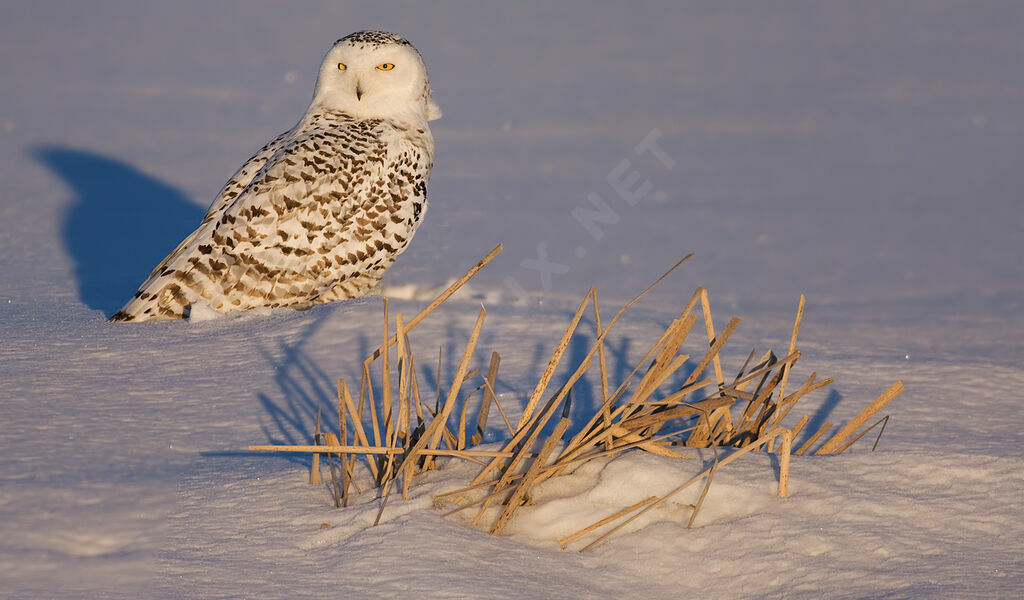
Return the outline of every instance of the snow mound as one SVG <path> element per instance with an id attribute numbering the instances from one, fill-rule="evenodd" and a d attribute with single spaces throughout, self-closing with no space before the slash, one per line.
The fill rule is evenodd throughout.
<path id="1" fill-rule="evenodd" d="M 382 296 L 392 299 L 422 301 L 432 301 L 447 288 L 457 281 L 457 278 L 451 278 L 442 285 L 434 285 L 422 283 L 410 283 L 398 285 L 390 284 L 382 284 L 381 289 Z M 482 302 L 489 305 L 499 304 L 507 300 L 506 295 L 499 289 L 485 289 L 467 284 L 462 286 L 453 298 L 457 300 Z"/>
<path id="2" fill-rule="evenodd" d="M 571 473 L 551 478 L 535 486 L 504 532 L 509 538 L 530 546 L 559 549 L 558 541 L 632 504 L 655 495 L 664 495 L 708 466 L 699 453 L 694 455 L 695 460 L 681 460 L 662 457 L 639 451 L 628 451 L 616 457 L 588 461 Z M 477 527 L 473 523 L 483 496 L 482 492 L 448 495 L 462 488 L 480 470 L 476 464 L 450 459 L 439 460 L 439 468 L 418 477 L 406 502 L 394 491 L 381 515 L 381 524 L 433 511 L 456 523 L 478 529 L 483 534 L 504 507 L 488 507 Z M 746 516 L 776 499 L 777 483 L 771 465 L 746 473 L 756 481 L 746 482 L 732 481 L 713 485 L 697 522 L 697 526 Z M 299 519 L 295 524 L 320 530 L 300 542 L 300 547 L 308 549 L 341 543 L 373 526 L 381 503 L 376 493 L 353 494 L 351 506 L 324 517 L 322 513 Z M 692 486 L 628 525 L 617 535 L 666 526 L 681 532 L 687 525 L 702 487 Z M 575 550 L 588 543 L 589 539 L 567 545 Z M 365 489 L 372 487 L 368 472 L 364 471 Z"/>
<path id="3" fill-rule="evenodd" d="M 187 307 L 187 320 L 190 322 L 203 322 L 223 318 L 225 315 L 212 307 L 209 303 L 204 300 L 200 300 L 193 303 Z"/>

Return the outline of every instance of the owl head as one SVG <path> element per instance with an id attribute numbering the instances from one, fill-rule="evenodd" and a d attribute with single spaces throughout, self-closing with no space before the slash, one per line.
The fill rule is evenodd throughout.
<path id="1" fill-rule="evenodd" d="M 373 31 L 361 31 L 349 35 L 337 41 L 327 54 L 321 66 L 312 103 L 314 107 L 344 111 L 358 118 L 388 118 L 404 121 L 420 119 L 430 121 L 441 117 L 441 111 L 432 99 L 427 70 L 420 54 L 406 39 L 392 33 Z"/>

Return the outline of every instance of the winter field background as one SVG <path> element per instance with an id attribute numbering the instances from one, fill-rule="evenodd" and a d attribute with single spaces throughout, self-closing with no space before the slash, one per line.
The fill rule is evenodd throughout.
<path id="1" fill-rule="evenodd" d="M 1024 598 L 1024 235 L 1024 4 L 1009 1 L 783 2 L 476 3 L 285 2 L 3 2 L 0 46 L 0 596 L 11 598 L 557 597 Z M 424 55 L 444 118 L 432 124 L 437 150 L 426 223 L 386 278 L 393 310 L 413 315 L 437 289 L 502 241 L 506 250 L 476 280 L 419 328 L 413 342 L 424 356 L 461 349 L 482 300 L 490 310 L 474 367 L 484 368 L 491 349 L 502 353 L 501 401 L 517 415 L 579 298 L 595 284 L 605 310 L 614 311 L 684 254 L 697 256 L 640 304 L 613 336 L 610 369 L 624 375 L 699 284 L 708 287 L 716 319 L 743 318 L 724 358 L 733 373 L 752 347 L 784 349 L 800 292 L 807 295 L 798 373 L 836 377 L 832 390 L 800 403 L 814 424 L 845 422 L 898 378 L 908 388 L 885 411 L 893 416 L 875 453 L 863 442 L 842 456 L 794 458 L 790 499 L 774 498 L 776 463 L 755 453 L 721 471 L 694 530 L 669 513 L 584 555 L 550 541 L 655 490 L 673 488 L 705 463 L 631 455 L 579 476 L 527 511 L 509 536 L 494 537 L 439 515 L 428 495 L 446 488 L 439 471 L 409 503 L 391 502 L 382 525 L 370 528 L 377 502 L 335 511 L 325 487 L 305 484 L 309 459 L 244 453 L 248 444 L 308 441 L 318 402 L 331 407 L 335 378 L 358 378 L 358 364 L 380 337 L 381 298 L 199 322 L 114 325 L 106 322 L 156 263 L 196 225 L 221 184 L 263 143 L 293 125 L 307 105 L 320 59 L 333 41 L 355 30 L 380 28 L 404 34 Z M 592 206 L 589 194 L 600 196 L 615 217 L 587 228 L 572 212 Z M 632 173 L 647 192 L 631 205 L 608 182 Z M 593 403 L 595 381 L 583 381 L 576 402 Z M 441 376 L 452 378 L 456 359 L 447 358 Z M 661 153 L 636 151 L 654 139 Z M 494 419 L 487 439 L 501 438 Z"/>

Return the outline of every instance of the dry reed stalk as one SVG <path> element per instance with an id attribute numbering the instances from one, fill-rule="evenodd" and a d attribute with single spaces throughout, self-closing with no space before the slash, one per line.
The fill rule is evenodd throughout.
<path id="1" fill-rule="evenodd" d="M 408 361 L 406 344 L 408 339 L 404 329 L 404 320 L 402 312 L 395 316 L 396 322 L 397 347 L 399 376 L 399 416 L 397 426 L 400 436 L 404 441 L 404 445 L 408 445 L 411 432 L 411 416 L 408 399 L 409 387 Z"/>
<path id="2" fill-rule="evenodd" d="M 459 506 L 447 512 L 440 514 L 441 518 L 447 518 L 452 515 L 461 512 L 470 508 L 478 504 L 484 500 L 482 499 L 472 502 L 465 505 Z M 470 489 L 477 489 L 483 486 L 474 486 Z M 457 504 L 461 497 L 453 501 Z"/>
<path id="3" fill-rule="evenodd" d="M 484 383 L 491 397 L 496 408 L 498 408 L 500 414 L 508 430 L 510 435 L 514 435 L 514 430 L 507 416 L 500 403 L 497 395 L 494 390 L 494 382 L 490 382 L 485 379 Z"/>
<path id="4" fill-rule="evenodd" d="M 287 452 L 310 453 L 342 453 L 383 455 L 391 453 L 399 454 L 403 453 L 405 449 L 376 446 L 340 445 L 329 446 L 325 445 L 250 445 L 247 450 L 261 452 Z"/>
<path id="5" fill-rule="evenodd" d="M 343 378 L 340 382 L 341 392 L 347 409 L 352 418 L 353 428 L 357 442 L 365 447 L 371 446 L 364 430 L 358 413 L 354 405 L 353 400 L 348 390 L 346 382 Z M 369 464 L 373 476 L 376 480 L 378 476 L 376 461 L 370 460 Z M 352 469 L 354 465 L 355 456 L 353 456 L 349 468 Z"/>
<path id="6" fill-rule="evenodd" d="M 505 508 L 490 530 L 491 535 L 499 535 L 522 502 L 530 489 L 536 481 L 542 469 L 552 453 L 556 445 L 562 438 L 571 421 L 568 417 L 563 416 L 552 433 L 545 442 L 542 448 L 525 473 L 508 500 Z"/>
<path id="7" fill-rule="evenodd" d="M 756 353 L 756 348 L 753 348 L 734 379 L 733 383 L 731 385 L 732 387 L 736 387 L 739 381 L 743 376 L 754 357 Z"/>
<path id="8" fill-rule="evenodd" d="M 454 380 L 443 408 L 435 416 L 419 439 L 407 455 L 403 465 L 405 473 L 403 480 L 403 499 L 407 499 L 409 486 L 415 464 L 418 451 L 427 448 L 436 449 L 454 405 L 478 339 L 486 314 L 486 309 L 482 306 L 456 372 Z M 440 379 L 437 380 L 440 388 Z"/>
<path id="9" fill-rule="evenodd" d="M 792 447 L 793 433 L 789 430 L 784 430 L 782 437 L 783 439 L 779 454 L 780 456 L 780 465 L 779 488 L 778 495 L 782 498 L 788 497 L 788 490 L 790 463 L 790 458 Z"/>
<path id="10" fill-rule="evenodd" d="M 785 398 L 785 393 L 789 376 L 792 369 L 792 365 L 782 366 L 782 378 L 779 386 L 778 399 L 772 420 L 772 426 L 778 426 L 789 411 L 792 405 L 787 408 L 782 407 L 782 403 Z M 805 306 L 805 296 L 801 293 L 796 315 L 789 345 L 788 354 L 792 355 L 796 350 L 796 343 L 801 322 Z M 774 439 L 768 443 L 767 449 L 768 453 L 773 451 Z"/>
<path id="11" fill-rule="evenodd" d="M 604 341 L 602 337 L 602 327 L 597 293 L 595 288 L 593 299 L 594 312 L 596 335 L 598 339 L 599 373 L 599 379 L 601 394 L 601 412 L 604 428 L 607 429 L 611 424 L 610 407 L 608 403 L 609 397 L 608 379 Z M 606 449 L 611 449 L 613 443 L 610 434 L 605 440 Z"/>
<path id="12" fill-rule="evenodd" d="M 372 380 L 368 365 L 364 363 L 360 387 L 361 403 L 364 390 L 366 392 L 367 404 L 371 417 L 371 424 L 373 432 L 374 445 L 381 446 L 381 434 L 376 405 L 373 393 L 373 389 Z"/>
<path id="13" fill-rule="evenodd" d="M 796 424 L 792 429 L 792 438 L 794 439 L 801 433 L 803 428 L 805 427 L 809 420 L 809 416 L 805 414 L 800 418 Z"/>
<path id="14" fill-rule="evenodd" d="M 343 398 L 343 380 L 339 379 L 337 383 L 337 401 L 339 432 L 339 444 L 347 444 L 348 439 L 347 426 L 346 409 Z M 349 461 L 347 453 L 340 453 L 339 456 L 341 462 L 342 500 L 343 506 L 348 506 L 348 490 L 351 479 L 351 474 Z"/>
<path id="15" fill-rule="evenodd" d="M 385 446 L 392 448 L 397 448 L 397 432 L 398 428 L 393 416 L 393 397 L 391 391 L 391 370 L 389 348 L 390 331 L 389 306 L 388 298 L 384 298 L 383 304 L 384 322 L 384 342 L 382 346 L 381 377 L 382 383 L 381 400 L 384 417 L 384 434 Z M 395 476 L 393 468 L 395 458 L 393 453 L 388 453 L 382 459 L 381 479 L 377 486 L 383 486 Z"/>
<path id="16" fill-rule="evenodd" d="M 492 352 L 489 366 L 488 373 L 484 380 L 485 388 L 475 433 L 470 439 L 470 445 L 478 445 L 482 440 L 485 433 L 491 401 L 494 396 L 494 387 L 500 362 L 500 355 L 496 352 Z"/>
<path id="17" fill-rule="evenodd" d="M 381 467 L 380 478 L 376 486 L 380 488 L 399 475 L 394 471 L 395 459 L 395 454 L 400 452 L 404 453 L 405 449 L 401 448 L 394 444 L 392 439 L 388 438 L 385 446 L 389 451 L 379 458 Z"/>
<path id="18" fill-rule="evenodd" d="M 834 425 L 827 421 L 822 427 L 800 446 L 795 453 L 797 456 L 801 456 L 821 437 Z"/>
<path id="19" fill-rule="evenodd" d="M 542 375 L 523 410 L 517 428 L 522 428 L 531 418 L 558 365 L 568 346 L 570 340 L 582 317 L 588 303 L 595 293 L 595 288 L 591 287 L 580 303 L 574 315 L 556 347 Z"/>
<path id="20" fill-rule="evenodd" d="M 412 399 L 416 413 L 418 426 L 424 424 L 423 411 L 422 413 L 421 400 L 418 385 L 418 376 L 415 367 L 415 361 L 408 338 L 406 340 L 406 350 L 408 354 L 409 365 L 409 369 L 411 376 L 411 385 L 413 397 Z"/>
<path id="21" fill-rule="evenodd" d="M 493 486 L 498 483 L 499 479 L 493 479 L 488 481 L 477 484 L 472 484 L 468 486 L 454 490 L 433 495 L 434 500 L 441 498 L 452 496 L 460 496 L 468 492 L 487 488 Z M 458 510 L 462 510 L 483 502 L 487 498 L 485 496 L 474 502 L 459 508 Z M 513 481 L 520 479 L 523 475 L 521 472 L 512 478 Z"/>
<path id="22" fill-rule="evenodd" d="M 443 344 L 439 348 L 438 358 L 435 376 L 436 388 L 436 392 L 434 410 L 435 414 L 440 408 L 440 397 L 442 393 L 441 384 L 442 359 L 443 355 Z"/>
<path id="23" fill-rule="evenodd" d="M 365 406 L 369 405 L 371 416 L 371 424 L 373 429 L 374 445 L 380 446 L 379 431 L 377 427 L 376 412 L 373 402 L 372 393 L 372 388 L 369 392 L 369 402 L 366 401 L 368 383 L 372 386 L 372 382 L 368 382 L 369 377 L 368 367 L 364 364 L 360 379 L 359 397 L 357 410 L 352 415 L 354 424 L 358 424 L 358 431 L 363 431 L 362 424 Z M 375 482 L 379 475 L 379 471 L 377 467 L 376 460 L 372 460 L 367 458 Z M 364 438 L 363 445 L 369 446 L 371 445 L 367 439 L 364 432 Z M 358 457 L 354 454 L 351 459 L 353 468 Z"/>
<path id="24" fill-rule="evenodd" d="M 432 456 L 450 456 L 462 458 L 489 457 L 500 457 L 509 458 L 514 456 L 514 452 L 497 450 L 473 450 L 469 449 L 465 450 L 427 449 L 420 450 L 420 454 Z"/>
<path id="25" fill-rule="evenodd" d="M 709 345 L 714 343 L 716 337 L 713 322 L 707 291 L 705 287 L 699 287 L 701 305 L 707 333 Z M 724 385 L 724 377 L 719 355 L 717 353 L 713 359 L 713 363 L 716 379 L 720 390 Z"/>
<path id="26" fill-rule="evenodd" d="M 788 351 L 788 355 L 792 355 L 796 350 L 796 343 L 805 307 L 805 297 L 802 293 L 799 300 L 798 308 L 793 327 Z M 784 400 L 788 380 L 792 366 L 788 365 L 783 367 L 783 376 L 779 386 L 779 392 L 778 397 Z M 773 425 L 779 425 L 781 421 L 780 413 L 777 412 Z"/>
<path id="27" fill-rule="evenodd" d="M 698 287 L 691 296 L 684 308 L 681 312 L 679 318 L 682 318 L 689 315 L 693 310 L 696 306 L 699 301 L 702 287 Z"/>
<path id="28" fill-rule="evenodd" d="M 730 387 L 738 391 L 744 391 L 748 383 L 759 377 L 763 377 L 775 368 L 777 360 L 772 350 L 765 352 L 754 366 L 752 371 L 744 374 L 747 364 L 744 365 L 744 368 L 736 378 Z M 751 354 L 752 357 L 756 351 L 755 349 Z"/>
<path id="29" fill-rule="evenodd" d="M 405 331 L 409 332 L 464 285 L 470 279 L 502 251 L 503 245 L 499 243 L 496 247 L 461 277 L 453 283 L 440 294 L 426 307 L 418 313 L 406 324 Z M 383 346 L 373 352 L 364 361 L 364 365 L 368 367 L 371 362 L 382 355 Z M 387 345 L 395 344 L 398 338 L 388 338 Z"/>
<path id="30" fill-rule="evenodd" d="M 881 438 L 884 433 L 885 428 L 889 419 L 889 415 L 886 415 L 882 420 L 882 427 L 872 447 L 872 452 L 874 452 Z"/>
<path id="31" fill-rule="evenodd" d="M 384 428 L 386 445 L 395 446 L 393 435 L 395 427 L 392 416 L 393 408 L 393 401 L 391 393 L 391 375 L 389 351 L 390 344 L 389 340 L 390 336 L 389 303 L 386 296 L 383 300 L 384 322 L 384 343 L 382 347 L 381 377 L 382 385 L 382 402 L 384 414 Z M 386 474 L 389 469 L 385 469 Z"/>
<path id="32" fill-rule="evenodd" d="M 309 484 L 320 484 L 319 461 L 319 453 L 313 455 L 309 479 Z M 321 433 L 321 406 L 318 404 L 317 411 L 317 415 L 313 440 L 315 445 L 319 444 L 319 441 Z"/>
<path id="33" fill-rule="evenodd" d="M 435 402 L 433 410 L 426 404 L 423 405 L 428 411 L 434 419 L 441 408 L 440 404 L 440 400 L 442 392 L 441 379 L 443 351 L 443 345 L 438 347 L 438 357 L 435 376 L 436 389 Z M 454 442 L 449 441 L 448 429 L 446 423 L 444 426 L 444 437 L 449 448 L 450 449 L 454 448 Z M 433 468 L 432 457 L 428 457 L 424 460 L 423 467 L 423 471 L 428 470 Z M 426 433 L 426 426 L 423 432 Z M 429 427 L 430 423 L 426 425 Z"/>
<path id="34" fill-rule="evenodd" d="M 902 381 L 897 381 L 859 414 L 849 423 L 841 429 L 814 454 L 819 455 L 833 453 L 847 438 L 869 419 L 903 391 L 904 387 Z"/>
<path id="35" fill-rule="evenodd" d="M 251 451 L 282 452 L 311 453 L 315 455 L 324 454 L 373 454 L 380 455 L 391 454 L 400 455 L 406 453 L 406 449 L 399 447 L 371 447 L 355 445 L 343 445 L 338 442 L 337 437 L 334 433 L 325 433 L 320 435 L 325 438 L 330 436 L 333 441 L 329 444 L 305 445 L 252 445 L 247 448 Z M 511 457 L 515 454 L 509 451 L 436 449 L 425 448 L 416 452 L 417 454 L 428 456 L 450 456 L 462 458 L 491 457 Z"/>
<path id="36" fill-rule="evenodd" d="M 466 395 L 463 401 L 462 407 L 460 411 L 459 418 L 457 443 L 456 450 L 463 450 L 466 446 L 466 428 L 468 408 L 472 397 L 477 390 L 476 390 Z"/>
<path id="37" fill-rule="evenodd" d="M 689 385 L 696 382 L 708 365 L 718 354 L 721 349 L 740 323 L 740 319 L 734 316 L 729 321 L 721 333 L 715 339 L 701 360 L 684 383 L 684 386 Z"/>
<path id="38" fill-rule="evenodd" d="M 836 450 L 833 454 L 840 454 L 842 453 L 870 431 L 880 424 L 887 421 L 888 416 L 886 416 L 865 429 L 857 435 L 850 439 Z"/>
<path id="39" fill-rule="evenodd" d="M 664 443 L 656 443 L 645 440 L 641 440 L 637 447 L 655 455 L 677 459 L 686 459 L 686 456 L 672 450 L 664 445 Z"/>
<path id="40" fill-rule="evenodd" d="M 377 526 L 379 523 L 389 498 L 394 479 L 392 478 L 387 481 L 382 492 L 382 502 L 372 526 Z"/>
<path id="41" fill-rule="evenodd" d="M 331 477 L 332 493 L 333 494 L 336 508 L 341 508 L 343 504 L 342 492 L 339 486 L 338 477 L 334 465 L 332 453 L 328 452 L 327 455 Z M 337 437 L 333 432 L 323 433 L 325 447 L 335 446 L 336 447 L 341 446 Z"/>
<path id="42" fill-rule="evenodd" d="M 616 520 L 629 513 L 657 500 L 659 496 L 651 496 L 623 509 L 580 530 L 558 541 L 559 545 L 563 548 L 576 539 L 583 536 L 592 531 Z"/>
<path id="43" fill-rule="evenodd" d="M 442 410 L 430 425 L 438 424 L 431 433 L 428 447 L 436 448 L 441 436 L 439 425 L 446 424 L 455 404 L 463 383 L 486 316 L 486 309 L 482 306 L 459 364 Z"/>
<path id="44" fill-rule="evenodd" d="M 695 505 L 687 524 L 688 529 L 692 528 L 698 514 L 701 508 L 713 481 L 713 478 L 719 465 L 719 462 L 716 455 L 716 460 L 708 472 L 705 484 L 696 504 Z"/>

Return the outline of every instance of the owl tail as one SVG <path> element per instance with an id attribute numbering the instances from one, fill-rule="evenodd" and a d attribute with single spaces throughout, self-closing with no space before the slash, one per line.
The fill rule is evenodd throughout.
<path id="1" fill-rule="evenodd" d="M 183 318 L 187 307 L 200 298 L 199 293 L 179 277 L 176 277 L 176 271 L 155 272 L 123 307 L 109 319 L 113 322 L 124 322 Z"/>
<path id="2" fill-rule="evenodd" d="M 194 290 L 194 281 L 185 280 L 171 268 L 171 263 L 180 264 L 186 254 L 186 249 L 198 236 L 202 230 L 202 226 L 188 236 L 159 264 L 155 267 L 148 278 L 125 306 L 110 318 L 110 322 L 124 322 L 183 318 L 186 307 L 200 297 L 198 292 Z"/>

